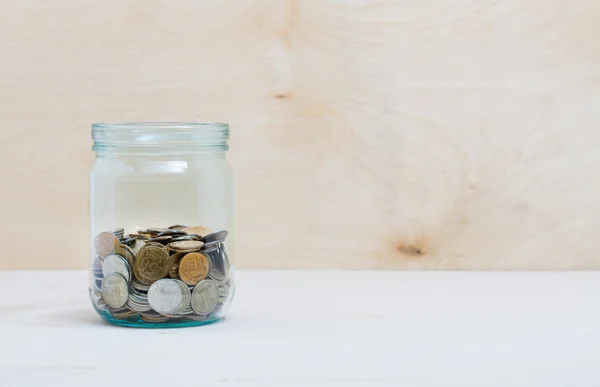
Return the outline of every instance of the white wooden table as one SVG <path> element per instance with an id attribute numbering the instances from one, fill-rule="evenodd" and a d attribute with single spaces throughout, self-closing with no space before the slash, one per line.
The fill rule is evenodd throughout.
<path id="1" fill-rule="evenodd" d="M 83 272 L 0 272 L 0 386 L 181 386 L 464 386 L 538 386 L 583 387 L 600 386 L 600 273 L 468 273 L 446 272 L 238 272 L 238 291 L 229 318 L 219 324 L 194 328 L 155 330 L 114 327 L 102 322 L 92 309 L 87 298 L 87 275 Z"/>

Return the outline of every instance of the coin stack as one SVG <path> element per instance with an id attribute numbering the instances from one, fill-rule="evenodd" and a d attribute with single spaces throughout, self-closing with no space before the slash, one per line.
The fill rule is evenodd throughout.
<path id="1" fill-rule="evenodd" d="M 174 225 L 167 228 L 150 228 L 127 234 L 123 228 L 116 229 L 111 232 L 102 232 L 95 237 L 94 244 L 97 255 L 92 262 L 93 288 L 90 293 L 95 306 L 99 309 L 108 310 L 114 319 L 141 320 L 147 322 L 164 322 L 172 320 L 182 320 L 201 321 L 220 316 L 222 308 L 233 296 L 233 286 L 230 263 L 224 242 L 228 234 L 226 230 L 212 232 L 208 228 L 201 226 L 189 227 L 181 225 Z"/>

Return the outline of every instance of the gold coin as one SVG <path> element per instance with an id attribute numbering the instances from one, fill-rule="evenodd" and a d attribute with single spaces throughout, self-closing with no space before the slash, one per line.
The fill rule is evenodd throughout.
<path id="1" fill-rule="evenodd" d="M 207 256 L 198 252 L 193 252 L 185 255 L 179 263 L 179 276 L 182 281 L 189 285 L 197 285 L 200 281 L 205 279 L 210 271 L 210 262 Z"/>
<path id="2" fill-rule="evenodd" d="M 119 241 L 112 233 L 108 232 L 103 232 L 98 234 L 95 239 L 94 244 L 96 251 L 101 258 L 105 258 L 112 253 L 117 246 L 120 245 Z"/>
<path id="3" fill-rule="evenodd" d="M 171 268 L 169 272 L 169 277 L 173 279 L 179 279 L 178 270 L 179 265 L 180 264 L 176 263 Z"/>
<path id="4" fill-rule="evenodd" d="M 160 248 L 166 252 L 168 253 L 168 249 L 163 244 L 156 242 L 145 242 L 145 244 L 141 247 L 148 246 L 154 246 Z"/>
<path id="5" fill-rule="evenodd" d="M 149 285 L 157 280 L 165 277 L 171 268 L 171 258 L 164 248 L 159 247 L 146 244 L 138 251 L 133 267 L 134 274 L 138 281 L 144 284 Z"/>
<path id="6" fill-rule="evenodd" d="M 190 240 L 185 240 L 181 241 L 171 242 L 168 247 L 173 250 L 174 250 L 178 252 L 192 252 L 200 250 L 204 243 L 200 241 Z"/>
<path id="7" fill-rule="evenodd" d="M 179 279 L 178 269 L 180 260 L 184 257 L 186 253 L 182 252 L 179 252 L 172 255 L 171 256 L 171 268 L 169 272 L 169 277 L 175 279 Z"/>
<path id="8" fill-rule="evenodd" d="M 192 227 L 188 227 L 183 229 L 183 231 L 187 232 L 189 234 L 196 234 L 204 236 L 209 234 L 213 231 L 211 229 L 203 226 L 196 226 Z"/>

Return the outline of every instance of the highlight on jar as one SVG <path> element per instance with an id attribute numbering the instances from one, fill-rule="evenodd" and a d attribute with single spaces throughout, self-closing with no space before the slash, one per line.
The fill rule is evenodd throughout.
<path id="1" fill-rule="evenodd" d="M 92 264 L 93 286 L 91 294 L 94 305 L 99 313 L 107 318 L 132 322 L 163 323 L 168 322 L 200 322 L 222 319 L 223 309 L 233 295 L 233 288 L 231 267 L 225 243 L 228 234 L 226 230 L 213 231 L 202 226 L 173 225 L 166 228 L 149 228 L 127 233 L 123 228 L 99 233 L 94 240 L 94 247 L 97 255 Z"/>

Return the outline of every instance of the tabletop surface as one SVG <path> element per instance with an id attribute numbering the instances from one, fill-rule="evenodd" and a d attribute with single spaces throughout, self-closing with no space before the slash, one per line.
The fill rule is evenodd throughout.
<path id="1" fill-rule="evenodd" d="M 0 272 L 0 386 L 185 386 L 472 386 L 538 386 L 583 387 L 600 386 L 600 273 L 590 272 L 517 273 L 431 272 L 244 271 L 237 273 L 237 294 L 228 317 L 224 322 L 207 326 L 176 329 L 139 329 L 110 326 L 98 319 L 87 297 L 87 273 L 78 271 Z"/>

